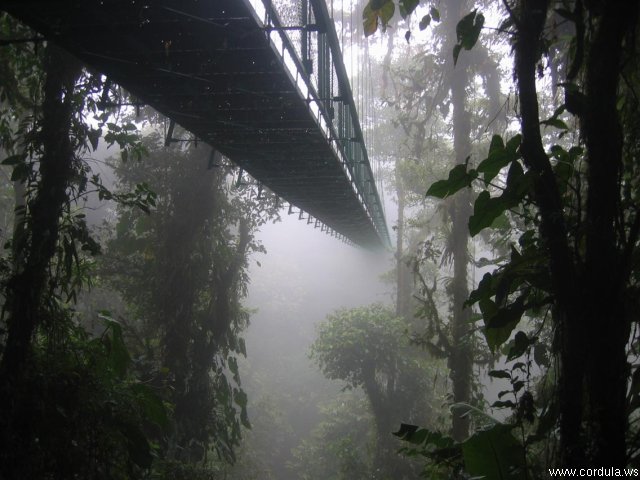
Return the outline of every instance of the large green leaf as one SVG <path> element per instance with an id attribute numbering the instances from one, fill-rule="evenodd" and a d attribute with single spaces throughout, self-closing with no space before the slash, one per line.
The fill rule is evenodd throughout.
<path id="1" fill-rule="evenodd" d="M 439 198 L 445 198 L 455 193 L 465 187 L 469 187 L 473 181 L 477 178 L 478 174 L 476 170 L 472 169 L 467 171 L 467 164 L 458 164 L 449 173 L 448 179 L 437 181 L 430 186 L 426 194 L 428 196 L 433 196 Z"/>
<path id="2" fill-rule="evenodd" d="M 107 349 L 107 357 L 109 366 L 118 377 L 124 377 L 130 364 L 131 360 L 128 350 L 124 341 L 121 324 L 117 321 L 110 317 L 109 313 L 104 311 L 97 314 L 105 323 L 107 328 L 103 337 L 103 342 Z"/>
<path id="3" fill-rule="evenodd" d="M 432 462 L 436 463 L 449 462 L 455 459 L 459 459 L 461 455 L 460 444 L 455 443 L 452 438 L 441 433 L 416 426 L 402 423 L 398 432 L 392 434 L 413 445 L 413 447 L 403 448 L 399 452 L 408 456 L 421 456 L 430 458 Z"/>
<path id="4" fill-rule="evenodd" d="M 507 177 L 506 186 L 501 196 L 495 197 L 491 197 L 488 191 L 481 192 L 474 205 L 474 213 L 469 219 L 468 223 L 470 235 L 474 236 L 484 229 L 490 227 L 495 220 L 504 212 L 517 206 L 530 191 L 532 184 L 530 175 L 524 172 L 522 166 L 518 160 L 509 160 L 511 163 Z"/>
<path id="5" fill-rule="evenodd" d="M 495 309 L 493 313 L 489 310 L 485 308 L 483 311 L 483 315 L 485 326 L 483 330 L 487 343 L 493 353 L 503 344 L 508 340 L 511 334 L 519 322 L 526 309 L 523 296 L 521 296 L 514 302 L 507 306 Z M 482 301 L 480 304 L 482 309 Z"/>
<path id="6" fill-rule="evenodd" d="M 484 173 L 485 186 L 487 185 L 496 177 L 500 170 L 521 157 L 517 151 L 521 141 L 521 136 L 517 135 L 513 137 L 508 141 L 506 147 L 501 136 L 495 134 L 492 138 L 487 158 L 480 163 L 478 167 L 478 173 Z"/>
<path id="7" fill-rule="evenodd" d="M 399 11 L 403 19 L 404 19 L 412 13 L 419 4 L 419 0 L 399 0 Z"/>
<path id="8" fill-rule="evenodd" d="M 454 59 L 454 64 L 457 63 L 458 57 L 461 49 L 471 50 L 477 41 L 485 20 L 483 15 L 474 10 L 459 21 L 456 27 L 457 40 L 458 42 L 454 49 L 453 55 Z"/>
<path id="9" fill-rule="evenodd" d="M 370 0 L 363 10 L 363 24 L 365 36 L 369 36 L 375 33 L 379 24 L 381 25 L 384 31 L 395 12 L 395 3 L 391 0 Z"/>
<path id="10" fill-rule="evenodd" d="M 370 5 L 366 5 L 363 11 L 363 26 L 364 32 L 367 37 L 372 35 L 376 32 L 378 23 L 378 16 L 377 12 L 372 9 Z"/>
<path id="11" fill-rule="evenodd" d="M 526 478 L 523 447 L 511 433 L 513 426 L 504 424 L 496 424 L 487 429 L 478 431 L 463 443 L 462 447 L 465 469 L 472 477 L 492 480 L 513 479 L 513 480 Z"/>
<path id="12" fill-rule="evenodd" d="M 504 195 L 497 197 L 491 197 L 489 192 L 485 190 L 480 193 L 474 204 L 474 212 L 468 222 L 469 232 L 471 236 L 475 236 L 482 230 L 491 226 L 495 219 L 512 206 L 512 202 L 510 198 Z"/>
<path id="13" fill-rule="evenodd" d="M 136 396 L 137 401 L 147 419 L 162 428 L 167 428 L 169 424 L 169 421 L 166 408 L 161 398 L 155 394 L 149 386 L 139 383 L 131 385 L 131 389 Z"/>

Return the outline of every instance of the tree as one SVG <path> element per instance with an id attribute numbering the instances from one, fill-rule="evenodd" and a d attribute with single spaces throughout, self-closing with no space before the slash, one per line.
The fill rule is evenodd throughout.
<path id="1" fill-rule="evenodd" d="M 632 323 L 636 321 L 626 299 L 635 292 L 636 277 L 632 259 L 637 253 L 638 213 L 632 199 L 636 198 L 635 136 L 628 134 L 630 126 L 635 124 L 635 114 L 625 110 L 636 98 L 621 103 L 621 93 L 633 90 L 633 84 L 623 80 L 638 71 L 633 60 L 636 46 L 632 34 L 637 24 L 638 11 L 635 2 L 617 4 L 608 8 L 600 2 L 575 2 L 567 8 L 559 7 L 557 12 L 574 24 L 573 49 L 566 75 L 564 104 L 549 119 L 541 120 L 536 81 L 541 57 L 546 50 L 546 27 L 551 5 L 544 1 L 507 2 L 507 27 L 512 29 L 515 58 L 514 68 L 519 96 L 522 134 L 507 145 L 495 137 L 488 157 L 474 170 L 458 167 L 464 178 L 461 188 L 473 181 L 480 171 L 495 177 L 496 169 L 508 168 L 506 187 L 499 197 L 483 191 L 476 201 L 469 224 L 472 235 L 488 227 L 499 214 L 514 207 L 530 219 L 518 249 L 513 249 L 510 261 L 493 274 L 487 274 L 470 300 L 478 303 L 484 317 L 488 339 L 498 346 L 508 338 L 503 335 L 515 329 L 523 313 L 547 304 L 551 309 L 555 332 L 559 374 L 557 410 L 559 417 L 561 465 L 608 465 L 623 466 L 627 463 L 628 397 L 629 367 L 627 357 Z M 570 129 L 561 118 L 565 111 L 575 116 L 579 129 L 578 144 L 566 149 L 557 142 Z M 542 136 L 541 125 L 559 129 L 559 135 Z M 502 328 L 500 340 L 494 335 Z"/>
<path id="2" fill-rule="evenodd" d="M 12 238 L 2 257 L 2 297 L 4 301 L 1 320 L 0 401 L 0 475 L 4 478 L 138 478 L 150 464 L 152 448 L 149 441 L 162 428 L 164 405 L 129 370 L 129 360 L 120 325 L 105 316 L 106 328 L 98 338 L 91 338 L 75 323 L 73 306 L 78 293 L 90 281 L 87 273 L 90 256 L 98 253 L 99 246 L 89 233 L 84 214 L 78 211 L 79 200 L 87 197 L 90 186 L 102 188 L 99 177 L 90 177 L 83 155 L 95 146 L 106 117 L 98 118 L 99 128 L 86 124 L 85 113 L 95 111 L 95 91 L 102 83 L 101 79 L 83 70 L 81 64 L 50 43 L 44 49 L 22 44 L 3 49 L 1 135 L 4 164 L 12 168 L 16 205 Z M 17 31 L 29 38 L 30 31 L 4 15 L 0 19 L 2 33 Z M 149 204 L 134 195 L 141 205 Z"/>
<path id="3" fill-rule="evenodd" d="M 376 448 L 374 466 L 385 477 L 393 475 L 407 474 L 407 468 L 393 458 L 394 443 L 390 434 L 402 419 L 409 421 L 423 417 L 427 390 L 425 382 L 424 359 L 420 352 L 408 345 L 408 339 L 404 334 L 406 325 L 403 319 L 396 316 L 382 305 L 373 305 L 350 310 L 339 310 L 318 327 L 318 337 L 312 346 L 311 355 L 327 378 L 343 380 L 351 388 L 362 388 L 370 405 L 376 428 Z"/>
<path id="4" fill-rule="evenodd" d="M 495 226 L 494 222 L 506 212 L 521 226 L 520 239 L 512 244 L 510 257 L 493 272 L 486 275 L 469 298 L 468 305 L 478 305 L 483 317 L 485 339 L 494 352 L 510 339 L 523 317 L 534 317 L 548 308 L 553 324 L 558 376 L 557 401 L 545 406 L 536 438 L 548 431 L 555 417 L 560 433 L 560 455 L 557 462 L 566 466 L 626 465 L 636 448 L 630 441 L 629 415 L 635 410 L 634 365 L 629 365 L 629 346 L 633 344 L 632 327 L 637 320 L 632 300 L 637 290 L 637 276 L 634 259 L 637 255 L 638 231 L 636 148 L 637 102 L 635 91 L 637 72 L 635 31 L 638 19 L 637 2 L 556 2 L 524 0 L 503 2 L 506 19 L 498 29 L 507 32 L 512 40 L 521 132 L 507 142 L 494 135 L 487 157 L 474 168 L 462 162 L 449 173 L 449 178 L 431 185 L 428 193 L 442 198 L 466 189 L 482 175 L 485 184 L 477 198 L 468 225 L 472 236 Z M 548 118 L 542 117 L 538 84 L 546 74 L 554 78 L 563 73 L 564 103 Z M 542 61 L 551 42 L 565 42 L 563 37 L 554 37 L 559 16 L 562 22 L 571 26 L 566 68 L 560 70 L 553 59 L 551 71 L 546 73 Z M 457 26 L 458 41 L 452 53 L 458 59 L 461 51 L 473 49 L 483 26 L 477 11 L 464 16 Z M 517 331 L 508 354 L 512 359 L 538 348 L 540 338 Z M 389 2 L 384 2 L 375 19 L 384 23 L 390 19 L 382 13 Z M 505 185 L 497 188 L 492 181 L 503 180 Z M 522 402 L 513 409 L 522 412 Z M 532 394 L 526 391 L 520 400 Z"/>
<path id="5" fill-rule="evenodd" d="M 248 427 L 247 396 L 240 386 L 237 357 L 247 353 L 241 334 L 248 324 L 248 315 L 240 303 L 246 291 L 247 277 L 245 272 L 248 254 L 261 248 L 253 239 L 253 232 L 260 223 L 275 214 L 275 198 L 263 191 L 261 200 L 256 201 L 238 189 L 230 193 L 228 179 L 229 167 L 218 153 L 205 146 L 161 147 L 157 135 L 150 135 L 147 140 L 150 155 L 148 161 L 121 165 L 117 169 L 121 187 L 127 190 L 134 184 L 144 182 L 159 193 L 153 215 L 123 210 L 115 228 L 117 235 L 110 240 L 105 273 L 114 287 L 121 292 L 138 321 L 138 336 L 145 339 L 144 353 L 151 368 L 147 375 L 156 382 L 160 380 L 170 394 L 167 399 L 174 405 L 173 417 L 174 431 L 166 446 L 168 458 L 188 463 L 204 462 L 211 447 L 226 461 L 234 461 L 234 449 L 239 443 L 242 425 Z M 244 186 L 250 192 L 255 186 Z"/>
<path id="6" fill-rule="evenodd" d="M 388 101 L 397 111 L 396 117 L 411 147 L 405 149 L 407 158 L 396 163 L 399 206 L 398 235 L 398 252 L 402 251 L 402 237 L 406 230 L 403 207 L 411 190 L 420 198 L 413 201 L 422 208 L 413 218 L 413 225 L 420 225 L 405 260 L 398 265 L 399 284 L 406 282 L 401 275 L 405 262 L 411 264 L 417 282 L 413 295 L 420 300 L 416 311 L 422 318 L 422 324 L 416 321 L 416 329 L 421 333 L 419 341 L 434 353 L 448 358 L 452 388 L 452 404 L 480 402 L 473 378 L 473 365 L 479 354 L 471 319 L 472 311 L 464 306 L 473 280 L 470 274 L 473 258 L 470 251 L 468 228 L 473 192 L 468 189 L 438 206 L 443 218 L 443 226 L 425 218 L 436 216 L 430 200 L 424 200 L 424 182 L 438 174 L 438 166 L 427 165 L 448 157 L 453 164 L 468 163 L 477 147 L 473 140 L 500 126 L 500 92 L 497 65 L 487 49 L 477 49 L 472 56 L 467 52 L 452 57 L 452 52 L 459 41 L 460 30 L 455 27 L 467 6 L 467 1 L 456 1 L 430 7 L 419 23 L 420 31 L 432 24 L 434 40 L 428 45 L 420 45 L 408 65 L 394 72 L 398 79 L 392 80 L 396 98 Z M 375 17 L 384 26 L 390 21 L 393 2 L 382 2 L 385 6 L 376 11 L 373 1 L 363 13 L 365 25 Z M 446 292 L 449 298 L 449 314 L 439 313 L 435 299 L 442 274 L 450 264 L 450 280 L 446 281 Z M 461 441 L 469 436 L 469 418 L 453 415 L 452 430 L 455 439 Z M 399 2 L 400 15 L 411 25 L 409 17 L 419 2 Z M 479 31 L 484 18 L 480 14 L 471 18 L 471 29 Z M 416 40 L 410 29 L 405 35 L 407 42 Z M 439 272 L 431 267 L 434 262 L 439 263 Z M 408 301 L 404 300 L 397 305 L 406 305 Z M 473 89 L 478 90 L 475 94 L 467 93 Z"/>
<path id="7" fill-rule="evenodd" d="M 366 397 L 360 391 L 343 392 L 337 397 L 322 405 L 323 419 L 313 430 L 310 436 L 294 449 L 293 469 L 302 480 L 324 479 L 329 480 L 368 480 L 377 477 L 373 470 L 371 449 L 375 444 L 375 439 L 371 429 L 372 420 Z"/>

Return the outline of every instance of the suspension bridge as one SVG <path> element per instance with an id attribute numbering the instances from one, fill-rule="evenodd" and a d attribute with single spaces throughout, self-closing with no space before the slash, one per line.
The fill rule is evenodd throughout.
<path id="1" fill-rule="evenodd" d="M 298 208 L 300 217 L 356 244 L 369 248 L 388 247 L 390 243 L 380 192 L 368 155 L 357 106 L 368 115 L 368 105 L 362 92 L 354 99 L 333 18 L 324 0 L 1 0 L 0 7 L 73 54 L 85 63 L 170 119 L 169 138 L 175 122 L 215 148 L 277 195 Z"/>

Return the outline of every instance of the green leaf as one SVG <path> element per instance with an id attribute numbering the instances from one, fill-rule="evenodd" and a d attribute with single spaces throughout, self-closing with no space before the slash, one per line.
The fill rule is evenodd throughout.
<path id="1" fill-rule="evenodd" d="M 403 19 L 406 19 L 415 9 L 419 4 L 419 0 L 399 0 L 399 10 L 401 15 Z"/>
<path id="2" fill-rule="evenodd" d="M 515 135 L 515 136 L 508 140 L 506 146 L 505 145 L 506 150 L 512 153 L 516 153 L 516 152 L 520 145 L 522 140 L 522 135 L 520 134 Z"/>
<path id="3" fill-rule="evenodd" d="M 378 23 L 378 16 L 377 12 L 372 9 L 370 5 L 366 5 L 363 11 L 363 27 L 365 36 L 367 37 L 372 35 L 376 32 Z"/>
<path id="4" fill-rule="evenodd" d="M 385 29 L 386 27 L 393 16 L 395 12 L 395 4 L 392 0 L 388 0 L 388 1 L 384 3 L 378 14 L 382 24 Z"/>
<path id="5" fill-rule="evenodd" d="M 492 273 L 485 273 L 479 283 L 477 288 L 470 293 L 469 298 L 465 303 L 465 306 L 470 306 L 478 302 L 483 299 L 490 299 L 494 294 L 494 290 L 493 286 L 494 280 Z"/>
<path id="6" fill-rule="evenodd" d="M 26 163 L 17 163 L 13 169 L 11 176 L 11 182 L 19 182 L 24 183 L 28 179 L 31 172 L 31 165 Z"/>
<path id="7" fill-rule="evenodd" d="M 463 45 L 457 44 L 455 46 L 454 44 L 453 51 L 454 65 L 457 64 L 458 57 Z"/>
<path id="8" fill-rule="evenodd" d="M 92 147 L 93 151 L 96 151 L 98 147 L 99 140 L 102 134 L 102 130 L 99 128 L 97 129 L 90 129 L 87 133 L 87 137 Z"/>
<path id="9" fill-rule="evenodd" d="M 550 362 L 546 345 L 542 343 L 537 343 L 534 347 L 533 351 L 534 353 L 534 360 L 536 364 L 542 367 L 546 367 L 546 368 L 550 367 Z"/>
<path id="10" fill-rule="evenodd" d="M 492 408 L 510 408 L 512 409 L 516 407 L 515 403 L 513 401 L 509 400 L 504 401 L 498 400 L 499 401 L 494 401 L 491 405 Z"/>
<path id="11" fill-rule="evenodd" d="M 505 149 L 502 137 L 498 135 L 494 135 L 492 138 L 489 150 L 488 157 L 479 164 L 477 169 L 479 173 L 484 173 L 484 177 L 485 185 L 487 185 L 496 177 L 500 170 L 510 163 L 514 159 L 510 152 Z"/>
<path id="12" fill-rule="evenodd" d="M 455 193 L 465 187 L 469 187 L 471 185 L 472 181 L 476 179 L 478 174 L 476 170 L 467 171 L 467 164 L 458 164 L 449 173 L 448 180 L 441 180 L 434 183 L 430 186 L 426 194 L 428 196 L 433 196 L 439 198 L 445 198 Z"/>
<path id="13" fill-rule="evenodd" d="M 123 378 L 126 374 L 131 359 L 123 337 L 121 324 L 109 316 L 108 312 L 102 312 L 97 315 L 106 323 L 105 337 L 107 349 L 108 363 L 118 377 Z"/>
<path id="14" fill-rule="evenodd" d="M 395 11 L 395 3 L 391 0 L 371 0 L 365 7 L 363 10 L 363 25 L 365 36 L 367 37 L 375 33 L 379 22 L 383 29 L 383 31 L 387 27 L 389 20 L 392 18 Z"/>
<path id="15" fill-rule="evenodd" d="M 424 15 L 419 23 L 419 28 L 422 32 L 424 30 L 430 25 L 431 21 L 431 17 L 428 13 L 427 15 Z"/>
<path id="16" fill-rule="evenodd" d="M 154 393 L 152 389 L 148 386 L 137 382 L 130 387 L 136 396 L 138 403 L 147 419 L 162 428 L 167 428 L 169 425 L 169 421 L 166 408 L 161 398 Z"/>
<path id="17" fill-rule="evenodd" d="M 441 16 L 440 18 L 440 13 L 438 9 L 432 6 L 430 9 L 430 13 L 433 20 L 437 22 L 440 22 Z"/>
<path id="18" fill-rule="evenodd" d="M 504 370 L 492 370 L 487 374 L 491 377 L 496 378 L 511 379 L 511 375 L 508 371 Z"/>
<path id="19" fill-rule="evenodd" d="M 486 312 L 490 314 L 486 316 L 483 310 L 483 315 L 485 326 L 483 332 L 488 345 L 493 353 L 503 344 L 508 340 L 512 332 L 518 324 L 526 309 L 524 303 L 524 299 L 521 295 L 516 301 L 509 305 L 504 307 L 496 308 L 495 313 Z"/>
<path id="20" fill-rule="evenodd" d="M 560 119 L 556 118 L 552 118 L 539 122 L 543 125 L 550 126 L 563 130 L 568 130 L 569 128 L 566 124 L 565 122 Z"/>
<path id="21" fill-rule="evenodd" d="M 478 431 L 462 444 L 462 450 L 466 472 L 475 478 L 494 479 L 516 479 L 525 478 L 524 451 L 522 446 L 511 433 L 513 425 L 496 424 L 487 429 Z"/>
<path id="22" fill-rule="evenodd" d="M 510 204 L 508 208 L 514 207 L 520 203 L 529 191 L 532 185 L 531 180 L 531 175 L 525 174 L 522 166 L 519 161 L 513 161 L 509 169 L 507 176 L 506 189 L 502 196 L 506 198 Z"/>
<path id="23" fill-rule="evenodd" d="M 13 166 L 24 162 L 26 158 L 26 154 L 16 154 L 7 157 L 0 163 L 3 165 Z"/>
<path id="24" fill-rule="evenodd" d="M 480 193 L 474 204 L 474 213 L 469 219 L 468 224 L 469 232 L 472 237 L 476 235 L 485 228 L 490 227 L 496 218 L 498 218 L 503 212 L 511 207 L 512 203 L 509 198 L 503 195 L 499 197 L 491 197 L 489 192 L 485 190 Z"/>
<path id="25" fill-rule="evenodd" d="M 568 130 L 568 126 L 559 117 L 566 109 L 564 105 L 563 105 L 555 109 L 553 116 L 548 119 L 541 121 L 540 124 L 550 126 L 564 130 Z"/>
<path id="26" fill-rule="evenodd" d="M 529 339 L 527 335 L 523 331 L 518 331 L 515 336 L 513 344 L 510 348 L 507 356 L 507 360 L 512 360 L 523 355 L 531 344 L 535 343 L 535 339 Z"/>
<path id="27" fill-rule="evenodd" d="M 457 63 L 458 55 L 462 48 L 466 50 L 471 50 L 476 43 L 485 21 L 484 16 L 476 10 L 474 10 L 459 21 L 456 27 L 457 42 L 458 42 L 454 48 L 454 64 Z"/>
<path id="28" fill-rule="evenodd" d="M 409 449 L 403 450 L 403 453 L 412 456 L 420 455 L 428 457 L 437 463 L 446 461 L 460 456 L 459 446 L 454 442 L 453 438 L 444 435 L 438 431 L 434 431 L 403 423 L 398 432 L 393 432 L 394 436 L 398 437 L 402 440 L 416 446 L 416 449 Z"/>

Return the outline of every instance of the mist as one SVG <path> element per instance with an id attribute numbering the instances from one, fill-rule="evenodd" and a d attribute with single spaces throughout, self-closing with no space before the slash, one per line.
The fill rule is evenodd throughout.
<path id="1" fill-rule="evenodd" d="M 35 2 L 0 1 L 0 368 L 0 480 L 292 480 L 533 479 L 560 476 L 640 476 L 640 116 L 639 2 L 508 0 L 448 0 L 206 0 Z"/>

